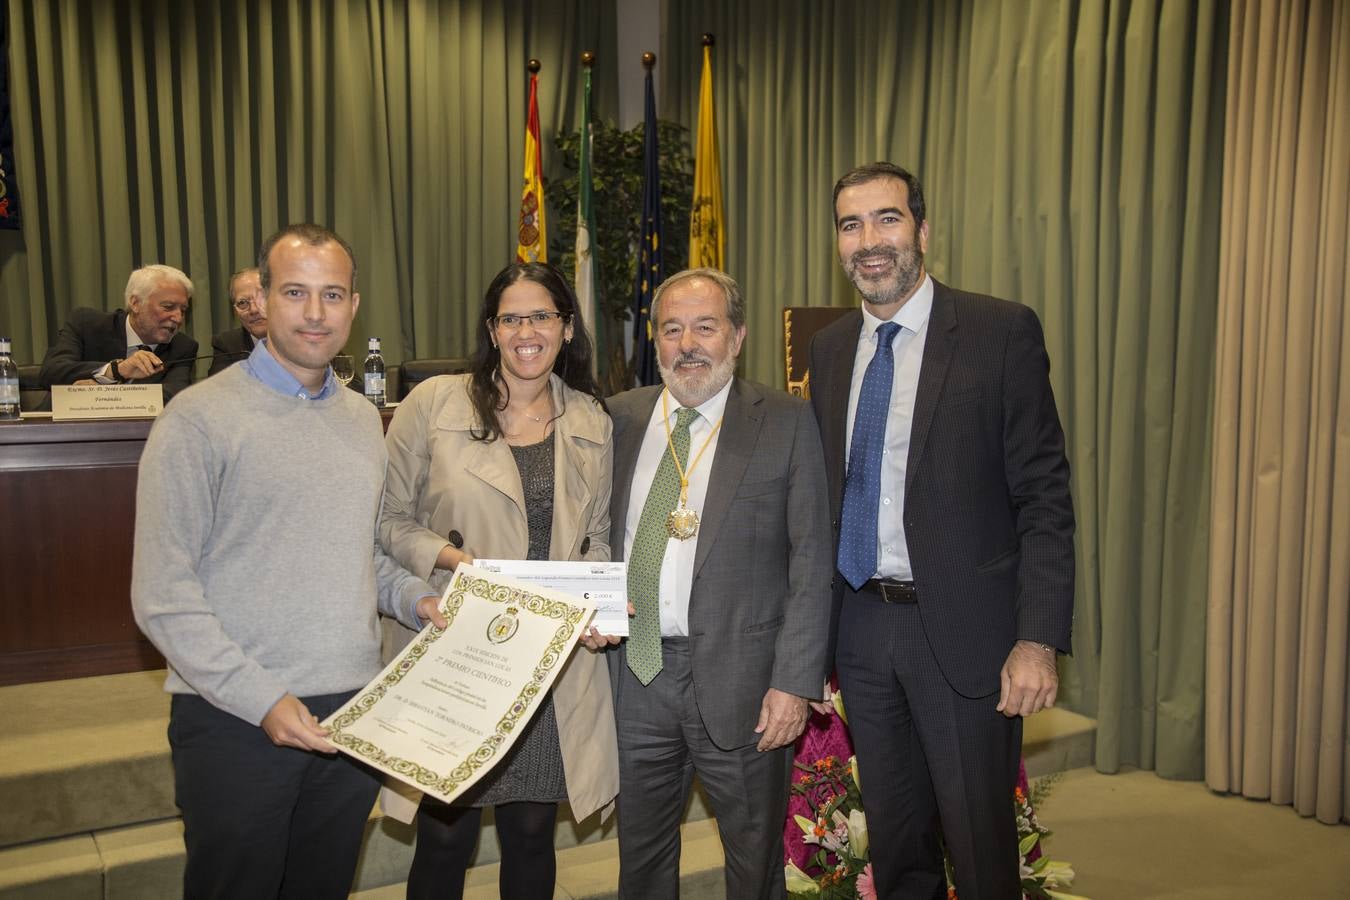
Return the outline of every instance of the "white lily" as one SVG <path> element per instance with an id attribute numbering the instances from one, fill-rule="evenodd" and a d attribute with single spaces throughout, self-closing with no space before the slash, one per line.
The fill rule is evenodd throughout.
<path id="1" fill-rule="evenodd" d="M 833 691 L 831 698 L 831 702 L 835 710 L 842 720 L 847 725 L 848 721 L 843 702 L 841 691 Z"/>
<path id="2" fill-rule="evenodd" d="M 1049 888 L 1071 886 L 1076 874 L 1070 863 L 1064 861 L 1050 860 L 1041 871 L 1044 887 Z"/>
<path id="3" fill-rule="evenodd" d="M 857 859 L 866 859 L 868 854 L 868 830 L 864 812 L 861 810 L 855 809 L 849 812 L 848 821 L 849 844 L 852 856 Z"/>
<path id="4" fill-rule="evenodd" d="M 823 819 L 816 821 L 794 814 L 794 820 L 803 833 L 803 842 L 807 844 L 814 844 L 832 852 L 837 851 L 842 842 L 846 840 L 846 830 L 844 837 L 840 837 L 832 830 L 829 822 Z M 837 810 L 834 814 L 842 820 L 842 816 Z"/>
<path id="5" fill-rule="evenodd" d="M 859 769 L 856 755 L 850 757 L 849 766 L 854 783 L 860 792 L 862 791 L 859 773 Z"/>
<path id="6" fill-rule="evenodd" d="M 801 870 L 794 864 L 790 862 L 785 865 L 784 871 L 787 891 L 792 894 L 819 894 L 819 887 L 813 879 Z"/>
<path id="7" fill-rule="evenodd" d="M 830 852 L 839 853 L 847 844 L 849 839 L 848 820 L 841 811 L 835 810 L 832 814 L 831 819 L 833 824 L 824 820 L 820 823 L 823 833 L 819 839 L 819 844 Z"/>

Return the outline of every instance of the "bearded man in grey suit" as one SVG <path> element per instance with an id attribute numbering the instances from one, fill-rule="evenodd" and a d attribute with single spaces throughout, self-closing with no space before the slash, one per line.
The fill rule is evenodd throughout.
<path id="1" fill-rule="evenodd" d="M 809 702 L 821 699 L 826 672 L 832 560 L 824 462 L 816 421 L 808 403 L 733 376 L 746 331 L 744 302 L 737 282 L 715 269 L 679 272 L 659 287 L 651 311 L 664 387 L 650 385 L 610 399 L 615 452 L 611 547 L 629 566 L 629 595 L 636 611 L 629 637 L 610 652 L 620 755 L 619 833 L 621 898 L 648 900 L 677 897 L 681 818 L 694 773 L 699 775 L 717 820 L 725 855 L 726 897 L 769 898 L 785 896 L 782 834 L 789 788 L 792 743 L 804 728 Z"/>

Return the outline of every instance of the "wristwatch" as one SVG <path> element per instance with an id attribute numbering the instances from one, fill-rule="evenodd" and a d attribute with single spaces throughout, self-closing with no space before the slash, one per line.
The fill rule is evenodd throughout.
<path id="1" fill-rule="evenodd" d="M 125 383 L 128 380 L 120 374 L 118 367 L 124 359 L 114 359 L 109 364 L 109 377 L 117 384 Z"/>

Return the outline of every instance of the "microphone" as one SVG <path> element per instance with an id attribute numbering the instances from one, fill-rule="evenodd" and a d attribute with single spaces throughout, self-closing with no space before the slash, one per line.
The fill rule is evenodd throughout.
<path id="1" fill-rule="evenodd" d="M 236 352 L 220 353 L 204 355 L 193 358 L 186 358 L 173 361 L 164 364 L 164 369 L 172 366 L 206 360 L 213 360 L 219 358 L 235 359 L 236 360 L 245 358 L 251 355 L 251 351 L 238 351 Z"/>

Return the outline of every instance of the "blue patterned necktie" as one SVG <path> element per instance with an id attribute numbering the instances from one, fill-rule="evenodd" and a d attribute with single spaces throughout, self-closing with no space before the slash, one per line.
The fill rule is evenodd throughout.
<path id="1" fill-rule="evenodd" d="M 855 590 L 859 590 L 877 571 L 877 542 L 881 465 L 894 371 L 893 339 L 901 327 L 893 322 L 885 322 L 877 330 L 877 349 L 865 372 L 856 409 L 844 488 L 838 564 L 838 570 Z"/>

